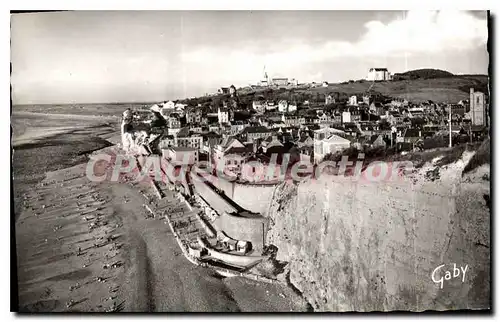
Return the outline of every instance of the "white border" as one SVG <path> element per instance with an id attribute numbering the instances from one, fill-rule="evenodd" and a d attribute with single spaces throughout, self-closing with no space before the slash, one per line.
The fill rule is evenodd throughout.
<path id="1" fill-rule="evenodd" d="M 2 2 L 2 7 L 6 6 L 10 10 L 52 10 L 60 8 L 67 10 L 213 10 L 305 10 L 381 10 L 438 9 L 485 10 L 490 9 L 497 13 L 498 1 L 474 0 L 458 0 L 448 1 L 426 0 L 387 0 L 383 1 L 363 0 L 347 1 L 340 3 L 325 0 L 319 1 L 261 0 L 245 1 L 231 0 L 208 0 L 168 2 L 158 0 L 150 1 L 116 0 L 110 1 L 98 0 L 76 1 L 42 1 L 38 0 L 26 1 L 20 1 Z M 10 148 L 10 115 L 9 100 L 10 94 L 8 90 L 10 82 L 8 76 L 10 72 L 7 68 L 7 60 L 10 60 L 10 49 L 6 44 L 10 37 L 10 15 L 6 10 L 2 10 L 0 15 L 1 19 L 1 33 L 3 46 L 1 47 L 3 72 L 2 97 L 4 116 L 0 118 L 1 138 L 2 149 L 7 155 Z M 16 318 L 10 311 L 10 267 L 6 265 L 5 260 L 2 266 L 1 302 L 2 320 Z M 10 203 L 10 172 L 9 158 L 5 155 L 1 160 L 4 171 L 0 178 L 4 206 Z M 1 259 L 10 258 L 10 241 L 5 237 L 10 235 L 10 215 L 2 214 L 2 235 L 4 239 L 1 245 Z M 275 316 L 275 319 L 296 318 L 307 320 L 316 318 L 312 316 Z M 352 316 L 332 315 L 331 319 L 361 319 L 367 316 Z M 454 318 L 456 316 L 431 316 L 430 320 L 440 320 Z M 493 124 L 500 124 L 500 110 L 496 110 Z M 498 247 L 495 247 L 495 255 L 497 262 L 495 281 L 498 280 Z M 498 160 L 498 155 L 500 148 L 494 137 L 495 151 L 495 160 Z M 120 320 L 133 316 L 113 316 L 105 319 Z M 247 320 L 262 319 L 263 317 L 248 316 L 250 317 L 240 317 L 243 321 Z M 64 319 L 78 321 L 79 316 L 64 316 Z M 499 219 L 497 219 L 492 233 L 498 231 Z M 498 310 L 498 294 L 496 294 L 494 307 Z M 409 318 L 414 320 L 420 317 L 407 317 L 397 316 L 397 319 Z M 497 187 L 494 200 L 499 201 L 498 194 L 500 194 Z M 495 95 L 500 84 L 497 79 L 495 89 Z M 164 316 L 170 319 L 177 319 L 179 316 Z M 104 316 L 99 316 L 95 320 L 104 320 Z M 191 319 L 193 316 L 186 316 L 182 319 Z M 496 67 L 493 74 L 498 75 Z M 496 94 L 497 104 L 500 100 Z M 217 320 L 224 317 L 216 316 Z M 148 318 L 141 315 L 141 319 Z M 497 18 L 496 25 L 500 24 Z M 496 41 L 499 35 L 495 34 Z M 233 318 L 231 315 L 224 318 Z M 44 315 L 47 319 L 52 317 Z"/>

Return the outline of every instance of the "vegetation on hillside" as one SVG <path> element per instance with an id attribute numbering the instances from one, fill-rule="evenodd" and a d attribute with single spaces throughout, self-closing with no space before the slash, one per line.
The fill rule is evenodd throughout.
<path id="1" fill-rule="evenodd" d="M 472 156 L 468 163 L 463 170 L 462 175 L 463 175 L 479 167 L 484 164 L 488 164 L 492 161 L 490 161 L 491 155 L 490 139 L 488 137 L 481 145 L 478 149 L 476 153 Z"/>
<path id="2" fill-rule="evenodd" d="M 264 100 L 277 102 L 282 99 L 296 104 L 300 107 L 303 102 L 308 101 L 310 105 L 324 105 L 326 96 L 332 95 L 337 103 L 345 104 L 350 95 L 360 95 L 367 94 L 378 96 L 383 102 L 392 98 L 401 98 L 415 103 L 432 101 L 438 103 L 447 102 L 454 103 L 469 99 L 469 92 L 471 87 L 488 95 L 488 75 L 454 75 L 445 71 L 430 69 L 421 69 L 400 74 L 411 79 L 374 82 L 364 80 L 352 81 L 335 84 L 330 84 L 326 87 L 277 89 L 273 88 L 252 88 L 248 87 L 238 90 L 237 102 L 240 109 L 251 110 L 253 100 Z M 217 94 L 216 95 L 180 100 L 179 102 L 186 103 L 192 106 L 199 106 L 207 112 L 217 111 L 217 107 L 222 106 L 224 101 L 232 99 L 229 95 Z"/>
<path id="3" fill-rule="evenodd" d="M 401 80 L 405 80 L 424 79 L 445 78 L 454 76 L 454 74 L 443 70 L 435 69 L 416 69 L 418 70 L 413 70 L 402 73 L 398 73 L 394 74 L 393 79 L 394 81 Z"/>

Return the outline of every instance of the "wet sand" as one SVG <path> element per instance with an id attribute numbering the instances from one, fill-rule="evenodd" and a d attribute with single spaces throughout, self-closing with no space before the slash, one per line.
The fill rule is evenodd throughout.
<path id="1" fill-rule="evenodd" d="M 211 270 L 194 266 L 183 256 L 160 212 L 153 219 L 144 208 L 145 204 L 154 210 L 165 206 L 182 207 L 181 203 L 170 193 L 159 202 L 148 185 L 136 184 L 128 182 L 91 182 L 85 175 L 86 164 L 72 154 L 75 150 L 85 158 L 101 144 L 94 143 L 94 147 L 85 146 L 87 141 L 98 141 L 103 138 L 95 133 L 108 137 L 111 141 L 116 140 L 116 133 L 107 133 L 106 124 L 90 124 L 86 129 L 69 132 L 65 140 L 53 136 L 40 140 L 39 136 L 30 143 L 23 143 L 14 155 L 14 187 L 17 191 L 15 199 L 18 219 L 15 224 L 20 312 L 80 311 L 85 312 L 127 311 L 169 311 L 236 312 L 240 311 L 273 312 L 305 311 L 307 307 L 305 302 L 288 287 L 259 283 L 241 278 L 224 279 Z M 57 149 L 57 155 L 47 156 L 45 152 Z M 108 153 L 117 153 L 116 147 L 105 148 Z M 80 138 L 81 144 L 75 144 L 73 138 Z M 17 122 L 22 124 L 22 119 L 18 117 Z"/>

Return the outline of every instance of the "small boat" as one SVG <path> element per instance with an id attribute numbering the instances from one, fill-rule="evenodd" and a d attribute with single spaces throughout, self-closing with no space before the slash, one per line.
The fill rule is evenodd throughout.
<path id="1" fill-rule="evenodd" d="M 251 267 L 264 260 L 268 258 L 268 256 L 251 256 L 234 254 L 226 252 L 222 252 L 217 250 L 211 246 L 208 242 L 198 237 L 198 242 L 201 247 L 207 249 L 209 256 L 216 260 L 220 261 L 229 265 L 233 265 L 237 267 L 246 268 Z"/>

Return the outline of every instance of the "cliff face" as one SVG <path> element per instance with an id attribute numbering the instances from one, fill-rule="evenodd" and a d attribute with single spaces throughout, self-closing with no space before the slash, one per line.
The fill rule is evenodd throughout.
<path id="1" fill-rule="evenodd" d="M 277 187 L 269 211 L 271 222 L 267 242 L 278 247 L 278 259 L 290 261 L 290 280 L 317 311 L 439 310 L 452 309 L 477 309 L 490 307 L 489 283 L 490 275 L 490 210 L 486 203 L 490 196 L 489 165 L 485 165 L 462 177 L 462 170 L 473 152 L 465 152 L 461 160 L 438 169 L 430 163 L 410 175 L 403 181 L 368 183 L 353 182 L 345 178 L 322 177 L 318 180 L 308 180 L 298 184 L 284 183 Z M 444 264 L 435 272 L 433 281 L 433 270 Z"/>

